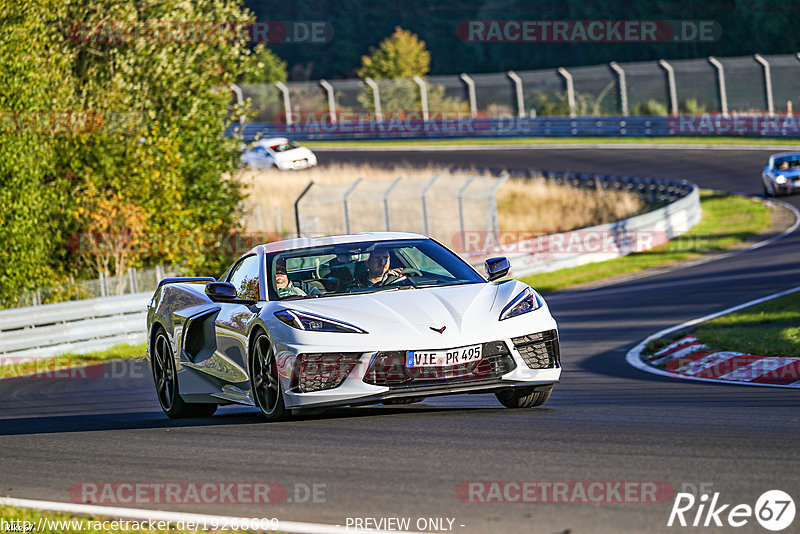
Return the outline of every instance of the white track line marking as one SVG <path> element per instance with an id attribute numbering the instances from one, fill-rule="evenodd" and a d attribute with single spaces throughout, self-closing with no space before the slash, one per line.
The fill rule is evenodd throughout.
<path id="1" fill-rule="evenodd" d="M 660 331 L 644 339 L 627 353 L 626 358 L 627 363 L 642 371 L 658 375 L 681 379 L 721 383 L 745 385 L 764 387 L 795 388 L 800 387 L 800 381 L 789 384 L 768 384 L 748 382 L 733 382 L 729 380 L 691 376 L 655 368 L 642 361 L 641 354 L 644 348 L 651 340 L 663 337 L 675 332 L 716 318 L 755 305 L 799 291 L 800 285 L 793 288 L 746 302 L 742 304 L 676 325 Z"/>
<path id="2" fill-rule="evenodd" d="M 142 509 L 79 504 L 61 502 L 0 497 L 0 505 L 5 505 L 47 511 L 71 513 L 78 515 L 95 515 L 110 516 L 125 519 L 143 521 L 164 521 L 175 523 L 181 521 L 209 525 L 218 525 L 217 529 L 239 525 L 243 520 L 252 520 L 253 518 L 236 517 Z M 338 525 L 330 525 L 300 522 L 280 521 L 277 532 L 312 534 L 337 534 L 352 533 L 353 529 Z M 388 531 L 367 530 L 359 529 L 359 531 L 374 534 L 389 534 Z M 402 531 L 391 531 L 391 534 L 403 534 Z M 275 531 L 269 527 L 266 531 Z"/>

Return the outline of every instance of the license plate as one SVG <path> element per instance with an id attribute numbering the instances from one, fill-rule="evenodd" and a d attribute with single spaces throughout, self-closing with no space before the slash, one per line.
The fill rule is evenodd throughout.
<path id="1" fill-rule="evenodd" d="M 412 367 L 416 368 L 427 367 L 446 367 L 459 365 L 475 361 L 480 360 L 482 356 L 482 345 L 475 345 L 471 346 L 439 351 L 408 351 L 406 354 L 406 367 Z"/>

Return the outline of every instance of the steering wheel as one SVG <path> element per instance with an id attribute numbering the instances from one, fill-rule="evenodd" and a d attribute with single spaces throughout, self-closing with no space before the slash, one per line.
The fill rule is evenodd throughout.
<path id="1" fill-rule="evenodd" d="M 416 268 L 412 267 L 406 267 L 402 269 L 401 270 L 401 274 L 402 274 L 407 277 L 414 276 L 422 276 L 422 274 L 420 270 Z"/>

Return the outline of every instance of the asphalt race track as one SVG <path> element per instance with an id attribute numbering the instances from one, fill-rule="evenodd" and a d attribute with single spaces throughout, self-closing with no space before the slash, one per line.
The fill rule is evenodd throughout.
<path id="1" fill-rule="evenodd" d="M 557 532 L 664 532 L 684 530 L 666 527 L 673 501 L 650 504 L 479 504 L 460 501 L 455 488 L 464 481 L 666 481 L 678 492 L 684 484 L 711 484 L 723 503 L 753 505 L 763 492 L 778 488 L 800 499 L 800 391 L 680 381 L 643 373 L 625 364 L 625 352 L 646 336 L 666 327 L 800 284 L 800 235 L 796 232 L 765 247 L 686 268 L 595 289 L 558 293 L 547 298 L 560 327 L 564 373 L 549 402 L 539 410 L 504 410 L 492 395 L 442 397 L 405 407 L 345 408 L 280 424 L 262 424 L 253 409 L 223 407 L 214 418 L 180 422 L 169 421 L 159 409 L 147 370 L 141 366 L 110 369 L 97 379 L 0 380 L 0 495 L 69 502 L 69 487 L 82 482 L 273 481 L 284 484 L 295 502 L 295 485 L 324 484 L 324 502 L 259 505 L 126 505 L 132 506 L 345 525 L 348 517 L 395 517 L 454 518 L 454 532 L 552 533 Z M 761 194 L 759 173 L 771 151 L 737 150 L 546 149 L 442 152 L 370 152 L 318 151 L 320 161 L 433 162 L 684 178 L 704 186 L 745 194 Z M 737 532 L 764 532 L 753 517 Z M 800 195 L 783 200 L 800 207 Z"/>

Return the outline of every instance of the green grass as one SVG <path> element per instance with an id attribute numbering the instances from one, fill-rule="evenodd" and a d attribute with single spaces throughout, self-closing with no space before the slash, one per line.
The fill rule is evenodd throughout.
<path id="1" fill-rule="evenodd" d="M 148 522 L 142 521 L 137 524 L 133 519 L 126 524 L 110 516 L 83 516 L 59 512 L 50 512 L 4 505 L 0 505 L 0 518 L 8 523 L 6 532 L 11 532 L 8 526 L 26 522 L 30 529 L 29 532 L 34 532 L 38 529 L 40 518 L 44 518 L 45 521 L 61 521 L 61 524 L 41 523 L 43 532 L 57 532 L 61 534 L 78 534 L 95 533 L 99 534 L 132 532 L 144 534 L 184 534 L 198 532 L 206 534 L 211 534 L 223 532 L 227 534 L 236 534 L 252 531 L 232 530 L 188 530 L 173 528 L 159 529 L 156 521 L 156 529 L 140 528 L 132 528 Z M 109 523 L 116 520 L 121 522 L 115 524 Z M 104 520 L 110 522 L 103 525 Z"/>
<path id="2" fill-rule="evenodd" d="M 692 145 L 757 146 L 777 145 L 784 146 L 800 146 L 800 139 L 729 136 L 655 136 L 651 137 L 552 137 L 478 138 L 416 139 L 333 141 L 309 141 L 302 143 L 311 148 L 342 147 L 346 148 L 400 146 L 468 145 L 542 145 L 567 144 L 669 144 Z"/>
<path id="3" fill-rule="evenodd" d="M 58 370 L 122 359 L 145 358 L 145 344 L 136 345 L 120 344 L 109 349 L 83 354 L 65 354 L 50 358 L 38 360 L 25 360 L 14 363 L 6 363 L 0 357 L 0 378 L 4 378 L 35 373 L 40 374 L 51 373 Z"/>
<path id="4" fill-rule="evenodd" d="M 704 255 L 739 248 L 745 245 L 746 241 L 770 225 L 770 210 L 760 201 L 704 190 L 701 193 L 702 220 L 689 232 L 663 245 L 642 253 L 637 253 L 615 259 L 547 273 L 534 274 L 520 279 L 544 293 L 564 289 L 574 285 L 592 282 L 610 277 L 631 274 L 647 269 L 671 264 L 680 261 L 698 258 Z"/>
<path id="5" fill-rule="evenodd" d="M 800 357 L 800 292 L 796 292 L 710 321 L 697 328 L 696 334 L 699 340 L 713 348 L 766 356 Z"/>

